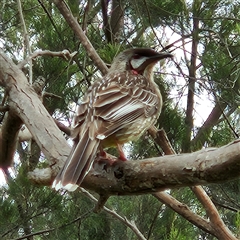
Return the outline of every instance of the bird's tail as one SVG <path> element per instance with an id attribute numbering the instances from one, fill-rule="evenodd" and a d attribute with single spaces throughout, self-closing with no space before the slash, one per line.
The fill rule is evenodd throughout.
<path id="1" fill-rule="evenodd" d="M 54 181 L 52 187 L 57 190 L 61 188 L 65 189 L 69 191 L 74 191 L 81 183 L 86 175 L 89 171 L 91 167 L 97 152 L 101 140 L 95 138 L 90 140 L 89 135 L 89 129 L 88 127 L 81 137 L 78 143 L 73 146 L 72 150 L 61 171 L 59 172 Z"/>

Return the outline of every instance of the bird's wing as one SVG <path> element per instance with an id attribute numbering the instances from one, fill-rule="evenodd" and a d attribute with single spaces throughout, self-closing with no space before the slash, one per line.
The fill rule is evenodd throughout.
<path id="1" fill-rule="evenodd" d="M 93 103 L 94 114 L 95 118 L 102 119 L 101 124 L 98 128 L 94 128 L 95 134 L 100 135 L 107 137 L 113 134 L 121 129 L 128 128 L 128 125 L 139 124 L 139 118 L 143 121 L 148 118 L 151 118 L 152 116 L 160 114 L 161 106 L 161 97 L 160 92 L 156 91 L 152 89 L 152 85 L 148 82 L 146 78 L 141 75 L 132 74 L 128 72 L 127 76 L 126 78 L 126 73 L 115 74 L 114 77 L 110 76 L 112 80 L 108 82 L 108 79 L 103 80 L 107 83 L 106 86 L 101 85 L 95 95 Z"/>
<path id="2" fill-rule="evenodd" d="M 147 79 L 140 75 L 124 73 L 108 75 L 95 83 L 90 89 L 83 102 L 78 108 L 73 123 L 73 134 L 75 141 L 73 148 L 63 168 L 54 181 L 53 186 L 58 189 L 63 187 L 71 191 L 75 190 L 90 169 L 98 148 L 100 141 L 114 134 L 119 131 L 123 130 L 127 131 L 128 127 L 138 124 L 149 118 L 160 113 L 161 103 L 161 95 L 152 88 Z"/>

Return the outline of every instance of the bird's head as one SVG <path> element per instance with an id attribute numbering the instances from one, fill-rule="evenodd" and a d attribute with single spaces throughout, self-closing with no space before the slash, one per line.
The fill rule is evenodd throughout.
<path id="1" fill-rule="evenodd" d="M 118 55 L 116 57 L 113 62 L 109 71 L 109 72 L 116 71 L 120 72 L 122 71 L 131 70 L 136 74 L 147 75 L 151 75 L 152 70 L 154 65 L 160 60 L 169 57 L 173 57 L 173 55 L 169 53 L 163 52 L 157 52 L 151 49 L 147 48 L 135 48 L 131 49 L 128 49 L 122 52 Z"/>

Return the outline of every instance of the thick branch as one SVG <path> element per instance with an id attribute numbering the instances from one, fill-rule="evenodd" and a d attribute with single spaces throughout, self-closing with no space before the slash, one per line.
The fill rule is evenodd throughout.
<path id="1" fill-rule="evenodd" d="M 70 152 L 70 148 L 67 144 L 66 141 L 51 117 L 43 105 L 38 96 L 33 89 L 28 83 L 26 78 L 22 71 L 0 50 L 0 85 L 4 86 L 7 90 L 8 94 L 8 98 L 10 110 L 14 112 L 18 116 L 19 116 L 31 133 L 33 137 L 49 161 L 52 166 L 59 160 L 61 166 Z M 57 171 L 58 169 L 54 170 Z"/>
<path id="2" fill-rule="evenodd" d="M 7 168 L 11 166 L 13 161 L 14 156 L 17 144 L 18 137 L 19 131 L 22 125 L 22 120 L 12 111 L 10 110 L 5 114 L 2 126 L 0 132 L 0 167 L 3 168 Z"/>
<path id="3" fill-rule="evenodd" d="M 81 186 L 85 188 L 96 192 L 103 195 L 126 195 L 150 193 L 166 189 L 177 188 L 185 186 L 192 186 L 201 184 L 205 185 L 211 183 L 219 183 L 236 178 L 240 176 L 240 140 L 236 140 L 228 145 L 214 149 L 206 149 L 188 154 L 174 155 L 154 158 L 137 161 L 130 161 L 124 162 L 120 161 L 116 161 L 110 166 L 107 161 L 100 160 L 94 164 L 92 169 L 85 178 Z M 29 177 L 37 183 L 51 184 L 51 169 L 35 170 Z M 57 175 L 57 172 L 52 173 Z"/>
<path id="4" fill-rule="evenodd" d="M 164 192 L 159 192 L 161 193 L 156 193 L 152 195 L 156 197 L 156 198 L 171 208 L 176 212 L 182 216 L 187 220 L 196 226 L 205 231 L 211 234 L 214 232 L 214 228 L 208 223 L 210 222 L 195 213 L 185 204 L 182 203 L 177 200 L 170 195 Z"/>
<path id="5" fill-rule="evenodd" d="M 209 233 L 215 236 L 219 239 L 236 239 L 221 219 L 217 210 L 213 203 L 209 197 L 201 186 L 192 186 L 191 189 L 203 205 L 208 215 L 211 214 L 209 222 L 189 209 L 188 206 L 182 203 L 175 199 L 171 196 L 163 192 L 159 192 L 152 194 L 157 198 L 171 208 L 190 222 L 196 226 Z M 156 142 L 162 147 L 163 151 L 167 154 L 175 154 L 169 142 L 164 130 L 157 131 L 153 129 L 150 132 L 155 139 Z"/>
<path id="6" fill-rule="evenodd" d="M 129 161 L 125 162 L 117 161 L 111 166 L 99 163 L 94 165 L 93 169 L 86 177 L 82 184 L 82 187 L 92 190 L 101 194 L 118 195 L 137 194 L 154 192 L 170 188 L 176 188 L 185 186 L 189 186 L 212 183 L 217 183 L 236 178 L 240 176 L 240 139 L 230 144 L 217 149 L 209 149 L 203 150 L 189 154 L 184 154 L 147 159 L 140 161 Z"/>

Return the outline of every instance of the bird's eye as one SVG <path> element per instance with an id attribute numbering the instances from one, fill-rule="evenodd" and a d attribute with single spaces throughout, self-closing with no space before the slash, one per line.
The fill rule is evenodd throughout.
<path id="1" fill-rule="evenodd" d="M 134 54 L 132 58 L 135 59 L 139 59 L 141 56 L 137 54 L 135 54 L 135 56 Z"/>

